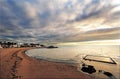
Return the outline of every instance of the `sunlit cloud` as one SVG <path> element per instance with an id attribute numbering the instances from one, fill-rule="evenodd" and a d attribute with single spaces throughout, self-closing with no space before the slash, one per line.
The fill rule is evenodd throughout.
<path id="1" fill-rule="evenodd" d="M 120 12 L 120 6 L 118 6 L 114 8 L 111 10 L 111 13 Z"/>
<path id="2" fill-rule="evenodd" d="M 111 3 L 113 5 L 120 5 L 120 1 L 118 0 L 112 0 Z"/>
<path id="3" fill-rule="evenodd" d="M 79 45 L 120 45 L 120 40 L 119 39 L 115 39 L 113 40 L 101 40 L 103 41 L 99 40 L 101 41 L 97 40 L 96 41 L 92 41 L 78 42 L 71 42 L 61 43 L 57 43 L 57 45 L 73 45 L 71 46 L 76 45 L 74 46 Z"/>

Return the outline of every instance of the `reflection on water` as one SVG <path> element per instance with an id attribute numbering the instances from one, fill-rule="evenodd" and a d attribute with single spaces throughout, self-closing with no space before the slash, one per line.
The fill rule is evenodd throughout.
<path id="1" fill-rule="evenodd" d="M 59 48 L 51 49 L 45 49 L 47 48 L 41 49 L 33 49 L 26 52 L 27 55 L 33 57 L 37 58 L 44 59 L 51 61 L 60 62 L 72 63 L 76 63 L 79 70 L 81 70 L 83 62 L 84 63 L 87 65 L 89 65 L 94 66 L 94 67 L 96 70 L 96 72 L 92 74 L 93 78 L 94 79 L 120 79 L 120 75 L 119 77 L 120 71 L 119 72 L 120 68 L 120 53 L 119 49 L 120 51 L 119 45 L 76 45 L 72 46 L 68 45 L 70 46 L 66 45 L 68 46 L 59 46 Z M 84 60 L 83 59 L 84 55 L 85 57 L 86 55 L 90 55 L 105 56 L 113 58 L 117 64 L 111 64 L 99 62 Z M 105 74 L 107 73 L 108 74 L 110 73 L 114 76 L 109 77 Z M 107 58 L 105 58 L 105 60 L 110 61 L 112 61 Z M 102 61 L 103 59 L 102 57 L 102 59 L 100 58 Z"/>

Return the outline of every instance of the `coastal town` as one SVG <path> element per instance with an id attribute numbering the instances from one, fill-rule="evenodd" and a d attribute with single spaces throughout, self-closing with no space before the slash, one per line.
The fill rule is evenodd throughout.
<path id="1" fill-rule="evenodd" d="M 46 47 L 43 45 L 38 44 L 40 43 L 22 43 L 18 42 L 20 43 L 16 42 L 4 41 L 1 42 L 0 40 L 0 48 L 13 48 L 26 47 Z"/>
<path id="2" fill-rule="evenodd" d="M 24 43 L 20 42 L 6 41 L 0 41 L 0 48 L 18 48 L 25 47 L 29 47 L 42 48 L 59 48 L 57 47 L 52 45 L 48 46 L 38 43 Z"/>

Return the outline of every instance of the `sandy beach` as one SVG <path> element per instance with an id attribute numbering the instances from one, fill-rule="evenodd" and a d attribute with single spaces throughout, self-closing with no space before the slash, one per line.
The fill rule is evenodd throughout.
<path id="1" fill-rule="evenodd" d="M 78 71 L 77 72 L 77 68 L 73 66 L 61 63 L 50 62 L 48 61 L 43 60 L 39 60 L 32 58 L 31 58 L 24 54 L 25 51 L 29 49 L 32 49 L 30 48 L 6 48 L 4 49 L 0 49 L 0 79 L 92 79 L 92 77 L 86 74 L 82 73 Z"/>

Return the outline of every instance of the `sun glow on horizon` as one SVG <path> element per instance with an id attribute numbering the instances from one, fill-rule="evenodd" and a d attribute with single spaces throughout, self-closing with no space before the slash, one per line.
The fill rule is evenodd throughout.
<path id="1" fill-rule="evenodd" d="M 59 43 L 56 45 L 120 45 L 120 39 L 117 39 L 113 40 L 99 40 L 91 41 L 77 42 L 71 42 L 63 43 Z"/>

